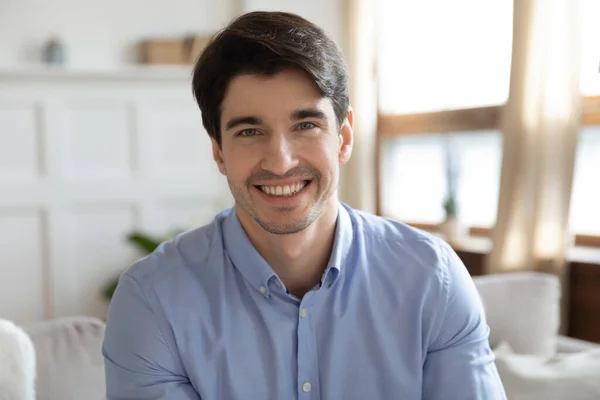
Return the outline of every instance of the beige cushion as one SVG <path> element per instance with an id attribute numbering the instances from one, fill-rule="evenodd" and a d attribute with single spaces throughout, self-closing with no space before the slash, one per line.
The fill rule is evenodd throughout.
<path id="1" fill-rule="evenodd" d="M 482 300 L 485 310 L 487 321 L 491 329 L 490 338 L 490 346 L 495 347 L 501 342 L 507 342 L 516 353 L 525 354 L 552 355 L 556 353 L 560 316 L 560 283 L 557 277 L 553 275 L 530 272 L 498 274 L 474 277 L 473 280 Z"/>
<path id="2" fill-rule="evenodd" d="M 26 327 L 26 331 L 30 336 L 35 347 L 37 358 L 37 382 L 36 387 L 38 400 L 96 400 L 105 399 L 104 367 L 101 349 L 104 332 L 104 323 L 98 319 L 87 317 L 73 317 L 51 320 Z"/>

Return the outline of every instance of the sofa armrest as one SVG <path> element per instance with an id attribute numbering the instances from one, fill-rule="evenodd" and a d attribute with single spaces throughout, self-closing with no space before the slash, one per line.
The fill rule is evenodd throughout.
<path id="1" fill-rule="evenodd" d="M 36 382 L 38 399 L 98 399 L 105 398 L 104 367 L 104 362 L 101 350 L 105 327 L 103 322 L 95 318 L 83 316 L 75 316 L 54 319 L 35 323 L 25 328 L 35 347 L 37 358 L 37 377 Z"/>
<path id="2" fill-rule="evenodd" d="M 564 336 L 558 336 L 557 347 L 557 353 L 574 353 L 583 351 L 591 349 L 600 349 L 600 344 L 583 340 L 573 338 Z"/>

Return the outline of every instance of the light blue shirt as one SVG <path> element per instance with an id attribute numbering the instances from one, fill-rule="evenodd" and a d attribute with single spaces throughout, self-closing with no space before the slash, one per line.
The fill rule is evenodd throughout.
<path id="1" fill-rule="evenodd" d="M 351 209 L 340 202 L 333 252 L 320 284 L 300 300 L 289 294 L 277 275 L 250 243 L 233 209 L 220 213 L 211 224 L 185 233 L 162 245 L 152 254 L 133 265 L 121 278 L 110 307 L 103 350 L 106 370 L 107 395 L 109 399 L 228 400 L 296 399 L 369 400 L 405 399 L 410 400 L 505 400 L 505 395 L 488 342 L 489 331 L 478 295 L 470 277 L 458 257 L 445 242 L 402 224 Z"/>

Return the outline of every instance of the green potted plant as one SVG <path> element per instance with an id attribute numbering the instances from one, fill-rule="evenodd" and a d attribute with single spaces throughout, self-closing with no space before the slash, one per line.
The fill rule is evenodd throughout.
<path id="1" fill-rule="evenodd" d="M 135 247 L 143 257 L 154 252 L 159 245 L 163 242 L 171 239 L 183 231 L 177 230 L 170 233 L 169 235 L 162 237 L 139 231 L 134 231 L 127 235 L 127 241 Z M 108 282 L 102 289 L 102 297 L 108 302 L 110 302 L 118 284 L 119 275 Z"/>
<path id="2" fill-rule="evenodd" d="M 459 219 L 458 198 L 459 162 L 459 158 L 458 149 L 453 144 L 451 134 L 446 138 L 445 155 L 446 193 L 443 205 L 445 215 L 444 220 L 438 227 L 439 232 L 443 234 L 446 240 L 450 243 L 454 243 L 458 241 L 462 238 L 464 231 L 463 227 Z"/>

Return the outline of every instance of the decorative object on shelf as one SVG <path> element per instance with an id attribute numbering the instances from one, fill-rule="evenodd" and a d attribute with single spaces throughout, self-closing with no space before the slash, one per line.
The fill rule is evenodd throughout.
<path id="1" fill-rule="evenodd" d="M 66 49 L 64 44 L 57 36 L 53 35 L 48 40 L 43 47 L 43 60 L 46 64 L 56 66 L 64 66 L 66 63 Z"/>
<path id="2" fill-rule="evenodd" d="M 160 237 L 137 231 L 132 232 L 127 237 L 127 241 L 133 245 L 143 256 L 151 254 L 162 242 L 172 239 L 184 230 L 175 230 L 164 237 Z M 109 281 L 102 289 L 102 297 L 109 303 L 118 285 L 119 276 Z"/>
<path id="3" fill-rule="evenodd" d="M 149 39 L 141 42 L 141 58 L 143 63 L 157 65 L 184 65 L 193 64 L 210 40 L 212 36 L 208 35 L 190 35 L 183 38 L 159 39 Z"/>
<path id="4" fill-rule="evenodd" d="M 195 64 L 198 58 L 204 49 L 208 44 L 212 38 L 212 35 L 196 35 L 187 37 L 184 42 L 184 48 L 185 50 L 184 57 L 187 63 L 191 64 Z"/>
<path id="5" fill-rule="evenodd" d="M 143 41 L 141 45 L 142 55 L 142 61 L 147 64 L 151 64 L 174 65 L 183 64 L 183 60 L 182 57 L 184 45 L 182 40 L 176 39 L 155 39 Z"/>
<path id="6" fill-rule="evenodd" d="M 459 242 L 465 236 L 465 228 L 460 221 L 459 216 L 457 193 L 458 191 L 458 183 L 460 172 L 458 149 L 453 144 L 453 140 L 452 135 L 448 134 L 446 138 L 446 144 L 444 148 L 445 158 L 445 169 L 447 186 L 446 189 L 446 196 L 443 205 L 445 213 L 445 219 L 438 227 L 439 232 L 443 234 L 446 241 L 452 244 Z"/>

